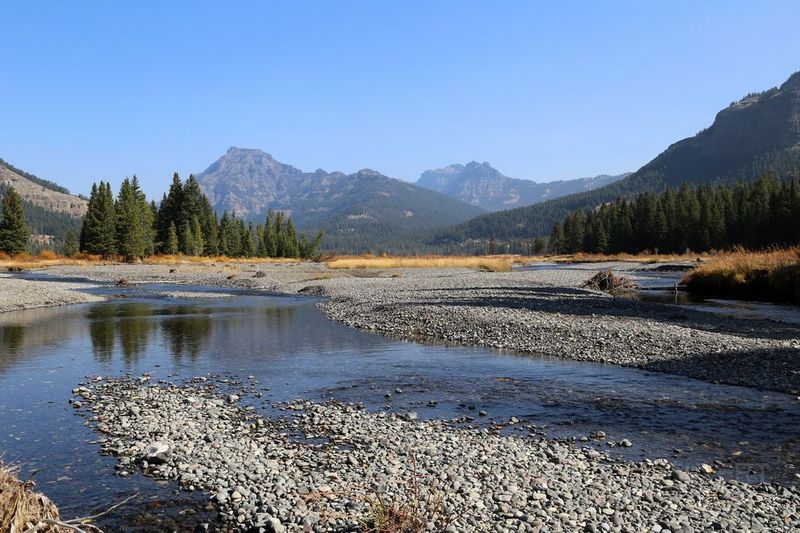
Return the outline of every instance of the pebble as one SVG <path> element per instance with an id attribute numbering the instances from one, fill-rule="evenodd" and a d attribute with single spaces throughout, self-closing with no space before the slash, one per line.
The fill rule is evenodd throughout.
<path id="1" fill-rule="evenodd" d="M 234 529 L 260 531 L 352 531 L 369 518 L 372 500 L 402 506 L 414 503 L 427 530 L 475 531 L 491 525 L 494 531 L 578 530 L 617 531 L 654 531 L 654 524 L 671 531 L 722 529 L 775 531 L 800 529 L 800 496 L 795 486 L 754 485 L 676 471 L 667 460 L 631 462 L 540 436 L 503 436 L 480 429 L 458 429 L 442 420 L 418 421 L 408 414 L 372 413 L 348 404 L 299 400 L 274 406 L 287 415 L 268 419 L 236 402 L 222 401 L 213 392 L 213 383 L 142 385 L 126 378 L 106 378 L 77 392 L 90 407 L 79 410 L 96 429 L 106 431 L 101 450 L 117 457 L 125 472 L 137 468 L 157 479 L 175 480 L 185 489 L 204 490 L 220 512 L 220 519 Z M 324 438 L 335 445 L 326 447 L 291 438 L 289 433 Z M 141 408 L 135 424 L 128 423 L 132 406 Z M 154 451 L 164 462 L 156 465 L 148 458 Z"/>

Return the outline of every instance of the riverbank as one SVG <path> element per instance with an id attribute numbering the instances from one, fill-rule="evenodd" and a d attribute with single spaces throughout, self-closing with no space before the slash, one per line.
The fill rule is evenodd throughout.
<path id="1" fill-rule="evenodd" d="M 785 249 L 762 252 L 750 252 L 742 250 L 715 256 L 708 262 L 686 274 L 683 281 L 689 291 L 711 297 L 782 302 L 800 305 L 800 247 Z"/>
<path id="2" fill-rule="evenodd" d="M 45 272 L 66 277 L 83 276 L 98 282 L 114 282 L 124 277 L 129 283 L 173 283 L 245 288 L 288 294 L 307 294 L 327 297 L 319 304 L 328 317 L 357 328 L 400 338 L 483 346 L 529 354 L 623 365 L 688 376 L 702 380 L 800 394 L 800 328 L 796 325 L 766 320 L 743 320 L 669 306 L 616 298 L 580 286 L 599 269 L 610 269 L 630 275 L 647 266 L 629 263 L 586 264 L 567 269 L 519 271 L 498 273 L 459 269 L 330 270 L 320 264 L 219 264 L 205 265 L 102 265 L 87 269 L 67 266 L 51 268 Z"/>
<path id="3" fill-rule="evenodd" d="M 99 302 L 105 298 L 79 291 L 92 287 L 90 283 L 67 283 L 55 281 L 31 281 L 19 279 L 7 274 L 0 273 L 0 312 L 83 303 Z"/>
<path id="4" fill-rule="evenodd" d="M 713 478 L 704 473 L 675 470 L 666 460 L 635 462 L 616 460 L 601 452 L 536 436 L 520 437 L 501 436 L 492 431 L 456 429 L 445 421 L 416 421 L 410 416 L 367 412 L 354 405 L 300 401 L 278 405 L 284 416 L 265 418 L 246 405 L 251 394 L 265 384 L 247 383 L 239 385 L 202 376 L 187 384 L 150 383 L 145 377 L 137 379 L 94 378 L 75 390 L 75 406 L 105 438 L 101 449 L 117 457 L 120 475 L 141 471 L 156 478 L 175 480 L 185 489 L 204 491 L 219 510 L 223 520 L 240 529 L 261 528 L 266 531 L 342 531 L 368 529 L 391 521 L 420 524 L 420 530 L 475 531 L 601 530 L 607 525 L 630 530 L 742 530 L 787 531 L 800 527 L 800 495 L 795 488 L 768 484 L 752 485 Z"/>

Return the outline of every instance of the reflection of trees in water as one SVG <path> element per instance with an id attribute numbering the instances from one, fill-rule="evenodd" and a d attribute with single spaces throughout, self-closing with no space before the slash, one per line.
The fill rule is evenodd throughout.
<path id="1" fill-rule="evenodd" d="M 87 316 L 89 320 L 89 333 L 95 359 L 100 362 L 107 363 L 112 361 L 115 337 L 115 323 L 114 319 L 117 311 L 117 306 L 107 305 L 98 305 L 91 308 Z"/>
<path id="2" fill-rule="evenodd" d="M 120 343 L 124 362 L 129 364 L 137 361 L 146 348 L 154 329 L 153 313 L 155 308 L 152 304 L 144 303 L 131 303 L 122 306 L 120 317 L 117 323 Z"/>
<path id="3" fill-rule="evenodd" d="M 161 331 L 169 344 L 173 361 L 179 362 L 186 353 L 193 361 L 207 344 L 212 331 L 213 321 L 208 315 L 201 314 L 202 308 L 195 306 L 178 306 L 169 309 L 169 313 L 176 316 L 161 319 Z"/>
<path id="4" fill-rule="evenodd" d="M 155 308 L 152 304 L 135 302 L 116 305 L 101 305 L 93 307 L 88 314 L 90 321 L 89 331 L 95 357 L 98 361 L 107 362 L 112 361 L 115 341 L 118 337 L 124 363 L 129 364 L 138 360 L 146 348 L 154 329 L 153 314 Z"/>
<path id="5" fill-rule="evenodd" d="M 15 355 L 22 346 L 25 338 L 25 326 L 21 325 L 11 324 L 9 325 L 5 325 L 0 328 L 0 345 L 2 345 L 6 354 Z"/>

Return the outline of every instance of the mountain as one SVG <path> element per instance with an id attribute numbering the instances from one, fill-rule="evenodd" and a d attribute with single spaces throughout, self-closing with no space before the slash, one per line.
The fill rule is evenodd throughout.
<path id="1" fill-rule="evenodd" d="M 320 170 L 307 172 L 275 160 L 271 155 L 260 150 L 233 148 L 195 177 L 217 212 L 228 211 L 249 219 L 262 219 L 269 208 L 289 213 L 299 228 L 309 230 L 326 229 L 325 247 L 356 252 L 396 250 L 401 241 L 410 245 L 420 235 L 433 229 L 463 222 L 482 212 L 480 208 L 468 205 L 444 195 L 366 169 L 350 174 Z"/>
<path id="2" fill-rule="evenodd" d="M 594 189 L 626 177 L 628 173 L 616 176 L 603 175 L 572 180 L 555 181 L 547 183 L 538 183 L 528 180 L 512 178 L 504 175 L 486 162 L 480 163 L 473 161 L 465 165 L 455 164 L 439 169 L 425 171 L 416 183 L 420 186 L 445 194 L 466 203 L 492 211 L 524 206 L 575 193 Z"/>
<path id="3" fill-rule="evenodd" d="M 0 159 L 0 186 L 12 186 L 26 202 L 40 207 L 48 211 L 66 213 L 78 217 L 82 216 L 86 213 L 87 201 L 77 196 L 70 194 L 68 190 L 54 183 L 40 178 L 16 168 Z"/>
<path id="4" fill-rule="evenodd" d="M 77 235 L 80 231 L 83 216 L 87 208 L 86 200 L 70 194 L 68 190 L 50 181 L 42 179 L 19 169 L 0 159 L 0 198 L 10 185 L 22 196 L 26 221 L 34 237 L 34 248 L 43 245 L 63 242 L 67 232 L 71 230 Z"/>
<path id="5" fill-rule="evenodd" d="M 530 206 L 483 215 L 440 233 L 432 242 L 441 243 L 495 238 L 503 240 L 522 239 L 548 234 L 556 221 L 560 221 L 570 212 L 612 201 L 619 197 L 631 197 L 647 191 L 659 191 L 667 187 L 677 188 L 684 182 L 691 184 L 722 183 L 742 180 L 749 181 L 768 171 L 783 175 L 796 175 L 800 166 L 800 72 L 796 72 L 781 86 L 763 92 L 750 94 L 719 112 L 711 126 L 695 135 L 675 143 L 632 175 L 613 183 L 593 190 L 566 196 Z"/>

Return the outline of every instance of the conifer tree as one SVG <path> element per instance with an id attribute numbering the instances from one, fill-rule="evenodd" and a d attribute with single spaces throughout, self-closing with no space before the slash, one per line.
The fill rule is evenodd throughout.
<path id="1" fill-rule="evenodd" d="M 167 231 L 166 244 L 164 250 L 167 254 L 173 255 L 177 255 L 180 251 L 179 247 L 179 243 L 176 226 L 174 222 L 171 222 L 169 226 Z"/>
<path id="2" fill-rule="evenodd" d="M 0 220 L 0 251 L 10 255 L 15 255 L 24 252 L 26 248 L 30 231 L 25 221 L 22 199 L 13 187 L 8 187 L 2 199 L 2 214 Z"/>
<path id="3" fill-rule="evenodd" d="M 78 242 L 76 238 L 75 233 L 71 230 L 69 230 L 65 237 L 63 249 L 64 256 L 68 257 L 72 257 L 76 255 L 78 251 Z"/>
<path id="4" fill-rule="evenodd" d="M 192 256 L 196 256 L 196 246 L 194 236 L 191 225 L 189 221 L 185 221 L 182 226 L 181 237 L 181 250 L 185 255 Z"/>
<path id="5" fill-rule="evenodd" d="M 192 229 L 194 249 L 194 256 L 202 256 L 204 253 L 204 243 L 203 234 L 198 217 L 194 216 L 193 218 Z"/>
<path id="6" fill-rule="evenodd" d="M 152 224 L 150 207 L 138 184 L 138 180 L 135 175 L 132 180 L 126 178 L 122 183 L 116 204 L 117 250 L 128 262 L 143 257 L 152 251 Z"/>

